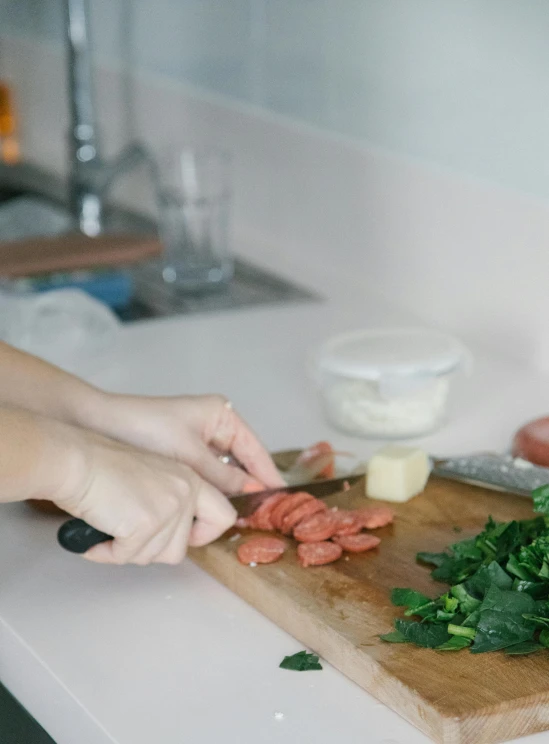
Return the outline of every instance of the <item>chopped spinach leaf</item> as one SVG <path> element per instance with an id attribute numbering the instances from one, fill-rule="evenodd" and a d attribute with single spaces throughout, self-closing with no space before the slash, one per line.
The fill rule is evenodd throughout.
<path id="1" fill-rule="evenodd" d="M 279 666 L 281 668 L 296 671 L 323 670 L 319 661 L 319 657 L 313 653 L 309 653 L 305 651 L 302 651 L 290 656 L 285 656 Z"/>
<path id="2" fill-rule="evenodd" d="M 474 639 L 476 635 L 476 630 L 472 627 L 467 627 L 462 625 L 448 624 L 448 633 L 453 636 L 457 636 L 466 638 L 470 640 Z"/>
<path id="3" fill-rule="evenodd" d="M 417 561 L 432 566 L 431 578 L 449 584 L 449 590 L 433 599 L 412 589 L 397 589 L 392 594 L 393 603 L 404 608 L 404 616 L 418 615 L 422 622 L 412 622 L 399 619 L 395 621 L 396 631 L 382 637 L 389 642 L 409 642 L 421 646 L 443 650 L 459 650 L 468 646 L 473 654 L 503 649 L 510 655 L 528 654 L 549 646 L 549 484 L 533 493 L 536 510 L 546 515 L 527 520 L 498 523 L 490 516 L 479 535 L 456 542 L 445 551 L 437 553 L 421 552 L 417 554 Z"/>
<path id="4" fill-rule="evenodd" d="M 412 589 L 405 589 L 395 588 L 391 594 L 391 602 L 396 606 L 404 606 L 409 608 L 417 606 L 421 606 L 430 603 L 431 599 L 425 595 Z"/>
<path id="5" fill-rule="evenodd" d="M 510 655 L 527 655 L 538 651 L 544 647 L 542 645 L 534 641 L 527 641 L 518 643 L 505 649 L 505 654 Z"/>
<path id="6" fill-rule="evenodd" d="M 416 645 L 428 648 L 435 648 L 441 645 L 450 639 L 450 637 L 445 626 L 436 624 L 426 624 L 401 620 L 396 620 L 395 623 L 396 630 L 400 632 L 408 642 L 414 643 Z"/>
<path id="7" fill-rule="evenodd" d="M 439 566 L 449 557 L 447 553 L 439 553 L 419 552 L 416 557 L 417 561 L 423 563 L 430 565 Z"/>
<path id="8" fill-rule="evenodd" d="M 381 640 L 391 643 L 403 643 L 407 642 L 406 637 L 399 631 L 396 630 L 389 633 L 379 636 Z"/>
<path id="9" fill-rule="evenodd" d="M 549 515 L 549 485 L 544 485 L 537 488 L 532 492 L 532 496 L 534 504 L 534 509 L 536 512 Z"/>
<path id="10" fill-rule="evenodd" d="M 496 585 L 498 588 L 507 590 L 512 588 L 513 580 L 495 560 L 486 565 L 481 566 L 475 574 L 468 579 L 465 585 L 469 593 L 483 597 L 492 584 Z"/>
<path id="11" fill-rule="evenodd" d="M 460 609 L 464 613 L 468 615 L 480 606 L 481 602 L 481 599 L 474 597 L 468 592 L 465 584 L 457 584 L 451 588 L 452 595 L 458 600 Z"/>
<path id="12" fill-rule="evenodd" d="M 539 617 L 535 615 L 527 614 L 523 614 L 524 619 L 532 622 L 537 626 L 545 628 L 549 628 L 549 619 L 547 618 Z"/>
<path id="13" fill-rule="evenodd" d="M 437 647 L 437 651 L 458 651 L 471 645 L 471 639 L 461 636 L 452 636 L 448 641 Z"/>
<path id="14" fill-rule="evenodd" d="M 526 621 L 519 615 L 491 610 L 481 612 L 474 643 L 471 649 L 472 653 L 478 653 L 499 650 L 533 638 L 535 625 Z"/>
<path id="15" fill-rule="evenodd" d="M 542 582 L 535 582 L 517 579 L 515 579 L 512 587 L 514 591 L 529 593 L 534 599 L 538 599 L 542 597 L 546 597 L 549 592 L 549 585 Z"/>

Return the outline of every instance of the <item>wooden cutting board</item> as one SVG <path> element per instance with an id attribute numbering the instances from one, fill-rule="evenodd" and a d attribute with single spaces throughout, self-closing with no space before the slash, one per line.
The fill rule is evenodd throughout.
<path id="1" fill-rule="evenodd" d="M 549 652 L 526 657 L 507 657 L 502 653 L 472 655 L 467 651 L 452 653 L 381 642 L 378 635 L 390 631 L 399 610 L 391 605 L 389 595 L 393 587 L 412 587 L 434 596 L 444 591 L 444 585 L 431 581 L 428 568 L 416 564 L 415 555 L 419 550 L 435 551 L 481 531 L 490 513 L 497 521 L 532 517 L 530 500 L 432 477 L 425 492 L 406 504 L 396 506 L 396 524 L 376 532 L 383 540 L 378 550 L 349 557 L 328 566 L 302 569 L 296 559 L 295 542 L 279 562 L 253 568 L 241 565 L 236 558 L 237 547 L 251 532 L 233 541 L 234 529 L 212 545 L 192 551 L 191 559 L 305 645 L 436 741 L 445 744 L 480 744 L 498 742 L 549 729 Z M 329 504 L 350 507 L 364 505 L 363 483 L 347 492 L 328 497 Z M 244 508 L 245 502 L 234 499 L 238 509 Z"/>

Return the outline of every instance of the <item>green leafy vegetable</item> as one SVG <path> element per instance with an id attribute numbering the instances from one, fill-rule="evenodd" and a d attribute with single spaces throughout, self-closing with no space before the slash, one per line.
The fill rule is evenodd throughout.
<path id="1" fill-rule="evenodd" d="M 519 592 L 525 592 L 531 595 L 534 599 L 538 599 L 547 595 L 547 585 L 542 582 L 537 582 L 515 579 L 512 586 L 512 589 Z"/>
<path id="2" fill-rule="evenodd" d="M 473 627 L 461 626 L 450 623 L 447 629 L 450 635 L 462 637 L 471 640 L 475 638 L 477 632 Z"/>
<path id="3" fill-rule="evenodd" d="M 395 620 L 395 628 L 402 634 L 407 641 L 416 645 L 428 648 L 435 648 L 448 641 L 450 637 L 445 626 L 436 624 L 427 624 L 411 621 Z"/>
<path id="4" fill-rule="evenodd" d="M 450 640 L 437 647 L 436 651 L 437 650 L 442 651 L 458 651 L 471 645 L 471 639 L 461 636 L 452 636 Z"/>
<path id="5" fill-rule="evenodd" d="M 279 666 L 281 668 L 296 671 L 323 670 L 319 661 L 319 657 L 313 653 L 309 653 L 305 651 L 301 651 L 290 656 L 285 656 Z"/>
<path id="6" fill-rule="evenodd" d="M 379 636 L 381 640 L 391 643 L 403 643 L 408 642 L 406 638 L 400 631 L 396 630 L 389 633 Z"/>
<path id="7" fill-rule="evenodd" d="M 534 504 L 534 509 L 536 512 L 549 515 L 549 485 L 544 485 L 532 491 L 532 496 Z"/>
<path id="8" fill-rule="evenodd" d="M 472 596 L 467 590 L 465 584 L 457 584 L 451 588 L 452 595 L 458 600 L 460 609 L 465 613 L 469 614 L 478 608 L 482 600 Z"/>
<path id="9" fill-rule="evenodd" d="M 394 605 L 404 608 L 404 616 L 421 618 L 420 622 L 395 619 L 395 632 L 380 637 L 388 642 L 408 643 L 444 651 L 456 651 L 468 647 L 474 653 L 503 650 L 510 655 L 525 655 L 549 647 L 549 484 L 533 493 L 535 510 L 545 515 L 526 520 L 499 523 L 489 517 L 482 532 L 452 544 L 447 551 L 437 553 L 423 552 L 417 553 L 417 561 L 432 566 L 431 578 L 449 584 L 449 590 L 434 599 L 412 589 L 395 589 L 391 596 Z"/>
<path id="10" fill-rule="evenodd" d="M 449 557 L 447 553 L 437 553 L 421 552 L 417 554 L 417 561 L 430 565 L 439 566 Z"/>
<path id="11" fill-rule="evenodd" d="M 490 564 L 481 566 L 478 570 L 465 584 L 468 591 L 472 594 L 479 596 L 483 596 L 490 586 L 494 584 L 501 589 L 512 589 L 513 579 L 500 566 L 496 561 L 492 561 Z"/>
<path id="12" fill-rule="evenodd" d="M 525 641 L 506 648 L 504 652 L 508 655 L 525 655 L 533 653 L 543 648 L 542 644 L 532 641 Z"/>

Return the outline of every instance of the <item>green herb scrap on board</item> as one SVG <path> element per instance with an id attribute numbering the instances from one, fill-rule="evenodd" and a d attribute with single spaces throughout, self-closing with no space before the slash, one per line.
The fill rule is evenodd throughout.
<path id="1" fill-rule="evenodd" d="M 442 651 L 458 651 L 467 647 L 474 653 L 502 650 L 509 655 L 528 655 L 549 647 L 549 484 L 533 491 L 534 511 L 542 515 L 529 520 L 496 523 L 490 516 L 483 532 L 474 537 L 457 542 L 443 553 L 418 553 L 417 561 L 434 567 L 431 574 L 434 579 L 449 585 L 448 591 L 433 599 L 412 589 L 394 589 L 390 598 L 394 605 L 404 608 L 404 619 L 396 619 L 394 632 L 380 636 L 383 641 L 394 643 L 409 643 Z"/>

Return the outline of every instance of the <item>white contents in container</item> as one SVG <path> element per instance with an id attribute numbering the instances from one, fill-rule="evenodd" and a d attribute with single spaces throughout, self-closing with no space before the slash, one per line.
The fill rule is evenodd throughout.
<path id="1" fill-rule="evenodd" d="M 371 498 L 402 503 L 409 500 L 423 491 L 429 477 L 431 466 L 427 453 L 419 449 L 394 445 L 388 445 L 376 453 L 371 459 L 368 465 L 366 490 L 367 496 Z"/>
<path id="2" fill-rule="evenodd" d="M 459 340 L 440 332 L 423 329 L 382 329 L 355 331 L 331 338 L 322 345 L 316 355 L 316 373 L 324 410 L 330 422 L 343 431 L 354 435 L 388 439 L 418 436 L 434 431 L 444 420 L 452 375 L 471 357 Z"/>

